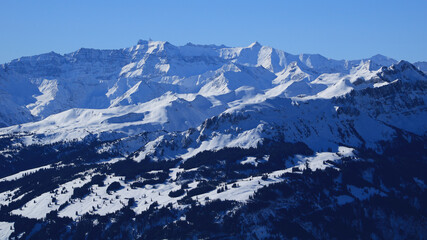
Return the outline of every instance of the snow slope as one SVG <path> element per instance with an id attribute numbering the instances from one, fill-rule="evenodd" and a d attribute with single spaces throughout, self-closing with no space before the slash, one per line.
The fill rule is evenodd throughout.
<path id="1" fill-rule="evenodd" d="M 322 56 L 306 54 L 294 55 L 256 43 L 246 47 L 234 47 L 188 44 L 184 46 L 175 46 L 167 42 L 140 40 L 136 46 L 117 50 L 80 49 L 73 53 L 62 55 L 52 52 L 35 56 L 20 58 L 0 66 L 0 94 L 2 106 L 0 114 L 0 124 L 7 126 L 45 118 L 51 115 L 75 108 L 105 109 L 110 107 L 140 104 L 157 98 L 169 92 L 177 94 L 199 94 L 203 96 L 216 96 L 225 94 L 244 86 L 254 87 L 258 92 L 271 88 L 273 84 L 284 83 L 290 80 L 297 82 L 304 80 L 313 80 L 322 74 L 339 73 L 343 75 L 351 74 L 352 70 L 367 61 L 371 62 L 372 72 L 382 66 L 388 66 L 395 62 L 385 57 L 375 56 L 368 60 L 356 60 L 352 61 L 328 59 Z M 290 86 L 287 92 L 296 95 L 300 94 L 313 95 L 325 87 L 314 88 L 310 83 L 286 83 Z"/>
<path id="2" fill-rule="evenodd" d="M 0 66 L 0 170 L 7 171 L 0 180 L 0 216 L 8 217 L 0 222 L 0 239 L 7 238 L 15 231 L 8 219 L 10 213 L 17 222 L 29 218 L 39 222 L 58 217 L 75 222 L 97 216 L 113 216 L 131 211 L 138 215 L 160 208 L 177 210 L 178 215 L 199 204 L 207 207 L 214 200 L 236 201 L 236 209 L 251 201 L 258 192 L 287 182 L 286 174 L 314 176 L 321 171 L 326 172 L 325 178 L 337 183 L 343 179 L 332 179 L 335 174 L 351 162 L 372 162 L 371 157 L 397 155 L 393 150 L 401 146 L 409 146 L 403 158 L 415 161 L 423 157 L 410 155 L 420 152 L 427 136 L 427 77 L 420 62 L 416 65 L 378 55 L 362 60 L 332 60 L 316 54 L 293 55 L 255 42 L 247 47 L 234 47 L 188 44 L 184 46 L 175 46 L 167 42 L 140 40 L 136 46 L 117 50 L 80 49 L 72 53 L 63 55 L 51 53 L 21 58 Z M 326 193 L 333 207 L 369 200 L 374 197 L 388 197 L 388 190 L 383 186 L 374 186 L 371 172 L 363 172 L 366 182 L 347 185 L 345 191 Z M 424 181 L 414 177 L 417 185 L 424 189 Z M 176 217 L 185 221 L 184 216 Z"/>
<path id="3" fill-rule="evenodd" d="M 350 69 L 348 73 L 324 73 L 314 78 L 312 71 L 304 72 L 295 61 L 288 65 L 281 71 L 275 74 L 260 66 L 238 65 L 231 63 L 225 64 L 215 70 L 211 70 L 195 76 L 186 77 L 174 76 L 154 77 L 148 80 L 141 80 L 128 85 L 136 78 L 126 79 L 128 90 L 122 90 L 124 78 L 120 78 L 111 89 L 106 89 L 107 93 L 104 97 L 112 97 L 119 91 L 124 93 L 120 96 L 109 101 L 112 104 L 108 107 L 102 104 L 92 108 L 72 108 L 56 114 L 52 114 L 37 122 L 33 122 L 0 129 L 0 133 L 7 134 L 18 132 L 30 132 L 34 136 L 25 138 L 24 143 L 29 144 L 37 142 L 48 143 L 78 139 L 82 139 L 92 134 L 109 138 L 108 135 L 119 136 L 130 136 L 144 132 L 161 130 L 172 131 L 181 131 L 198 126 L 206 119 L 232 108 L 265 101 L 269 99 L 280 97 L 293 98 L 298 101 L 305 101 L 309 99 L 329 99 L 346 94 L 353 90 L 359 90 L 384 86 L 396 80 L 402 80 L 425 81 L 426 76 L 409 63 L 402 61 L 387 68 L 383 67 L 377 70 L 372 70 L 373 60 L 367 60 Z M 58 90 L 58 81 L 43 80 L 40 86 L 40 91 L 44 93 L 37 97 L 37 102 L 29 107 L 36 118 L 43 108 L 51 105 L 52 100 L 56 104 L 61 100 L 54 97 L 50 88 Z M 88 107 L 98 102 L 90 98 L 87 104 L 82 105 Z M 160 46 L 150 42 L 156 49 L 164 45 L 172 47 L 165 43 Z M 133 74 L 129 68 L 120 74 Z M 93 88 L 101 89 L 103 85 L 95 84 Z M 180 48 L 174 48 L 174 54 L 183 54 L 175 51 Z M 82 93 L 77 88 L 72 92 Z M 79 89 L 87 89 L 83 85 Z M 150 54 L 154 49 L 149 50 Z"/>

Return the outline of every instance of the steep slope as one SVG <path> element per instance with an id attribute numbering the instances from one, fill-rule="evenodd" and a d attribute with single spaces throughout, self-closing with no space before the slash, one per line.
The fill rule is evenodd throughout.
<path id="1" fill-rule="evenodd" d="M 427 76 L 417 66 L 378 55 L 368 59 L 351 61 L 330 59 L 314 54 L 293 55 L 255 42 L 247 47 L 234 47 L 189 44 L 177 47 L 169 43 L 140 40 L 135 47 L 117 50 L 81 49 L 73 53 L 62 55 L 51 53 L 16 60 L 0 66 L 0 230 L 5 232 L 4 236 L 19 239 L 103 239 L 226 238 L 233 236 L 244 239 L 279 239 L 426 238 L 426 176 L 427 96 Z"/>
<path id="2" fill-rule="evenodd" d="M 2 65 L 0 69 L 0 91 L 11 96 L 12 105 L 28 109 L 35 118 L 42 119 L 54 114 L 74 108 L 83 108 L 102 109 L 113 106 L 143 103 L 159 97 L 168 92 L 177 93 L 197 93 L 202 89 L 201 95 L 219 95 L 242 86 L 252 86 L 261 91 L 271 87 L 272 77 L 275 74 L 278 82 L 284 83 L 286 79 L 301 80 L 305 78 L 313 80 L 322 74 L 339 73 L 345 75 L 360 65 L 360 61 L 332 60 L 319 55 L 302 54 L 294 55 L 256 43 L 246 47 L 234 47 L 189 44 L 178 47 L 166 42 L 140 40 L 137 45 L 127 49 L 112 50 L 80 49 L 73 53 L 62 55 L 53 52 L 30 57 L 24 57 Z M 293 96 L 302 94 L 311 95 L 318 93 L 322 87 L 312 90 L 313 86 L 305 82 L 299 82 L 288 88 L 288 95 Z M 394 60 L 381 56 L 374 56 L 370 60 L 375 69 L 384 65 L 389 66 Z M 4 124 L 8 125 L 33 120 L 27 117 L 19 119 L 11 115 L 8 120 L 1 120 Z M 261 68 L 266 69 L 270 74 L 262 72 Z M 300 70 L 293 70 L 296 66 Z"/>
<path id="3" fill-rule="evenodd" d="M 71 109 L 58 114 L 52 115 L 41 121 L 5 128 L 0 131 L 4 134 L 20 131 L 30 132 L 35 136 L 31 138 L 26 137 L 26 145 L 36 141 L 47 143 L 77 139 L 83 139 L 87 136 L 93 134 L 109 139 L 108 134 L 128 136 L 146 131 L 164 130 L 169 131 L 180 131 L 196 127 L 206 119 L 224 112 L 242 111 L 242 107 L 250 106 L 254 104 L 261 109 L 272 105 L 279 109 L 279 104 L 292 106 L 290 100 L 283 100 L 279 103 L 271 102 L 273 98 L 292 97 L 294 101 L 303 101 L 302 106 L 308 106 L 306 111 L 315 113 L 320 106 L 321 101 L 305 101 L 319 99 L 329 99 L 346 94 L 354 90 L 360 90 L 372 88 L 381 88 L 397 81 L 406 83 L 416 82 L 414 89 L 406 88 L 412 93 L 407 100 L 416 101 L 421 108 L 418 114 L 424 114 L 425 110 L 424 105 L 425 99 L 423 95 L 426 76 L 409 63 L 402 61 L 387 68 L 384 67 L 378 70 L 371 70 L 371 62 L 368 61 L 351 70 L 350 74 L 323 74 L 311 82 L 310 75 L 302 71 L 296 63 L 290 65 L 277 76 L 261 67 L 248 67 L 232 64 L 226 65 L 215 71 L 211 71 L 185 80 L 192 83 L 193 91 L 177 90 L 177 85 L 166 84 L 149 81 L 138 83 L 108 108 L 102 109 Z M 272 121 L 266 121 L 272 124 L 279 125 L 285 122 L 290 125 L 289 111 L 299 118 L 306 116 L 306 112 L 298 112 L 301 108 L 290 108 L 284 116 L 280 116 L 273 112 L 264 113 L 260 115 L 249 117 L 256 120 L 262 119 L 264 115 L 283 120 L 282 122 Z M 399 95 L 398 89 L 394 94 L 399 97 L 400 105 L 395 102 L 389 106 L 394 106 L 396 114 L 407 111 L 407 101 Z M 327 111 L 321 107 L 321 111 L 334 112 L 337 107 L 329 101 L 325 101 L 329 106 Z M 158 90 L 167 85 L 172 87 L 164 93 Z M 422 129 L 422 124 L 418 122 L 412 129 Z M 332 125 L 335 120 L 333 116 L 329 116 L 331 123 L 326 123 Z M 150 100 L 145 93 L 155 96 Z M 311 116 L 307 115 L 306 121 L 311 121 Z M 318 125 L 310 127 L 318 130 Z M 372 101 L 372 96 L 366 100 Z M 296 133 L 289 133 L 290 137 Z M 407 130 L 403 125 L 398 125 Z"/>

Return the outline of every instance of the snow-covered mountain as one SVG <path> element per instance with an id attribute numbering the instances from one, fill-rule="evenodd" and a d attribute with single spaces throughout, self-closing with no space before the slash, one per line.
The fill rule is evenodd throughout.
<path id="1" fill-rule="evenodd" d="M 420 169 L 425 169 L 427 126 L 427 79 L 423 63 L 413 64 L 379 55 L 359 60 L 333 60 L 314 54 L 293 55 L 255 42 L 247 47 L 233 47 L 191 44 L 176 46 L 166 42 L 140 40 L 136 46 L 118 50 L 81 49 L 66 55 L 51 53 L 17 59 L 0 66 L 0 178 L 0 229 L 17 238 L 79 238 L 80 234 L 91 234 L 92 238 L 175 238 L 185 238 L 189 236 L 222 238 L 230 234 L 250 239 L 289 238 L 295 235 L 292 229 L 316 238 L 348 238 L 351 234 L 338 235 L 330 227 L 310 225 L 317 219 L 313 212 L 322 212 L 322 217 L 332 219 L 326 209 L 343 213 L 348 207 L 358 210 L 362 206 L 371 206 L 374 212 L 379 209 L 376 200 L 396 201 L 407 194 L 413 194 L 415 200 L 408 203 L 413 211 L 424 210 L 427 178 Z M 395 210 L 394 205 L 382 212 L 365 217 L 379 224 L 372 235 L 364 235 L 363 227 L 354 228 L 359 237 L 384 237 L 393 224 L 384 220 L 389 218 L 414 225 L 400 233 L 400 237 L 425 236 L 425 220 L 415 218 L 427 215 L 395 215 L 388 213 Z M 286 231 L 282 232 L 270 218 L 283 211 L 296 218 L 300 212 L 308 218 L 292 222 L 279 218 Z M 402 175 L 400 184 L 389 180 L 399 168 L 410 171 Z M 247 235 L 245 230 L 230 227 L 228 221 L 234 221 L 255 234 Z M 348 219 L 336 218 L 337 222 L 347 226 Z M 405 185 L 416 184 L 420 189 L 405 189 Z M 314 197 L 306 198 L 320 189 L 324 189 Z M 199 221 L 218 228 L 204 227 Z M 84 230 L 83 223 L 95 228 Z M 206 217 L 213 209 L 216 215 Z"/>
<path id="2" fill-rule="evenodd" d="M 397 61 L 378 55 L 370 59 L 350 61 L 328 59 L 319 55 L 294 55 L 255 43 L 247 47 L 234 48 L 210 45 L 206 46 L 190 44 L 178 47 L 166 42 L 141 41 L 134 47 L 118 50 L 105 50 L 83 49 L 62 56 L 53 52 L 31 57 L 24 57 L 2 65 L 0 69 L 0 90 L 2 94 L 3 104 L 0 121 L 3 126 L 8 126 L 41 120 L 41 122 L 14 127 L 26 131 L 50 132 L 61 127 L 67 133 L 54 140 L 68 140 L 84 133 L 73 134 L 68 130 L 99 133 L 103 129 L 120 130 L 129 129 L 129 125 L 136 126 L 138 132 L 155 129 L 165 129 L 169 131 L 182 130 L 199 125 L 204 119 L 214 116 L 235 105 L 258 98 L 263 95 L 267 98 L 280 96 L 314 98 L 330 98 L 347 93 L 353 89 L 377 86 L 388 83 L 377 77 L 382 66 L 388 66 Z M 190 111 L 198 114 L 177 114 L 170 111 L 182 112 L 194 107 Z M 73 119 L 76 115 L 86 120 L 82 123 Z"/>
<path id="3" fill-rule="evenodd" d="M 326 73 L 326 79 L 347 76 L 357 78 L 359 74 L 368 74 L 384 66 L 389 66 L 397 61 L 378 55 L 369 59 L 350 61 L 328 59 L 322 56 L 305 54 L 294 55 L 255 43 L 247 47 L 234 48 L 222 46 L 189 44 L 178 47 L 167 42 L 141 41 L 134 47 L 118 50 L 80 49 L 73 53 L 62 55 L 53 52 L 31 57 L 24 57 L 2 65 L 0 69 L 0 91 L 4 100 L 8 108 L 7 114 L 1 118 L 2 124 L 6 126 L 33 121 L 35 119 L 43 119 L 51 115 L 75 108 L 105 109 L 113 107 L 139 104 L 161 97 L 167 93 L 200 95 L 205 97 L 222 95 L 236 90 L 241 87 L 254 87 L 259 93 L 277 85 L 282 85 L 291 80 L 299 83 L 290 84 L 288 92 L 292 95 L 299 94 L 312 95 L 331 84 L 317 78 Z M 330 98 L 334 95 L 324 95 Z"/>

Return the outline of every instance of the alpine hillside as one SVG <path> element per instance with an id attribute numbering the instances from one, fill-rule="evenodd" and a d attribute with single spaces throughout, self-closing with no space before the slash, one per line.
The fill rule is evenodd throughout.
<path id="1" fill-rule="evenodd" d="M 316 239 L 425 239 L 427 233 L 427 62 L 412 63 L 380 55 L 358 60 L 333 60 L 317 54 L 291 54 L 256 42 L 246 47 L 229 47 L 222 45 L 198 45 L 190 43 L 183 46 L 175 46 L 169 42 L 140 40 L 134 47 L 115 50 L 82 49 L 63 55 L 54 52 L 16 59 L 0 66 L 0 239 Z"/>

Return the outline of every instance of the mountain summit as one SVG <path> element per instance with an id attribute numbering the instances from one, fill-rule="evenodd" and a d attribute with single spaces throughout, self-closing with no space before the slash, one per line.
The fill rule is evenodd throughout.
<path id="1" fill-rule="evenodd" d="M 51 115 L 75 108 L 84 108 L 101 109 L 116 106 L 142 103 L 160 97 L 168 92 L 176 94 L 198 94 L 205 97 L 230 92 L 234 86 L 251 86 L 256 91 L 264 91 L 276 87 L 273 82 L 280 82 L 280 89 L 286 96 L 294 96 L 286 86 L 289 85 L 297 95 L 331 97 L 348 92 L 352 87 L 331 91 L 330 88 L 342 78 L 355 78 L 353 72 L 362 64 L 360 60 L 349 61 L 328 59 L 322 56 L 309 54 L 293 55 L 279 50 L 264 46 L 256 42 L 245 48 L 208 45 L 187 45 L 178 47 L 166 42 L 139 40 L 136 46 L 118 50 L 79 49 L 75 52 L 63 55 L 51 53 L 17 59 L 3 65 L 0 69 L 1 84 L 0 89 L 4 103 L 8 102 L 7 112 L 0 112 L 0 122 L 3 127 L 28 122 L 37 119 L 41 120 Z M 370 58 L 370 67 L 366 73 L 376 71 L 382 66 L 388 67 L 397 61 L 379 55 Z M 298 87 L 289 81 L 301 82 L 304 78 L 307 82 Z M 296 67 L 300 69 L 298 73 L 291 69 Z M 331 79 L 326 82 L 320 79 Z"/>
<path id="2" fill-rule="evenodd" d="M 168 42 L 139 40 L 136 46 L 114 50 L 82 49 L 63 55 L 53 52 L 14 60 L 0 66 L 0 238 L 29 239 L 180 239 L 210 238 L 228 239 L 232 236 L 239 239 L 367 239 L 424 239 L 427 235 L 426 141 L 427 133 L 427 79 L 422 63 L 413 64 L 379 55 L 359 60 L 333 60 L 317 54 L 291 54 L 256 42 L 246 47 L 188 44 L 178 47 Z"/>

